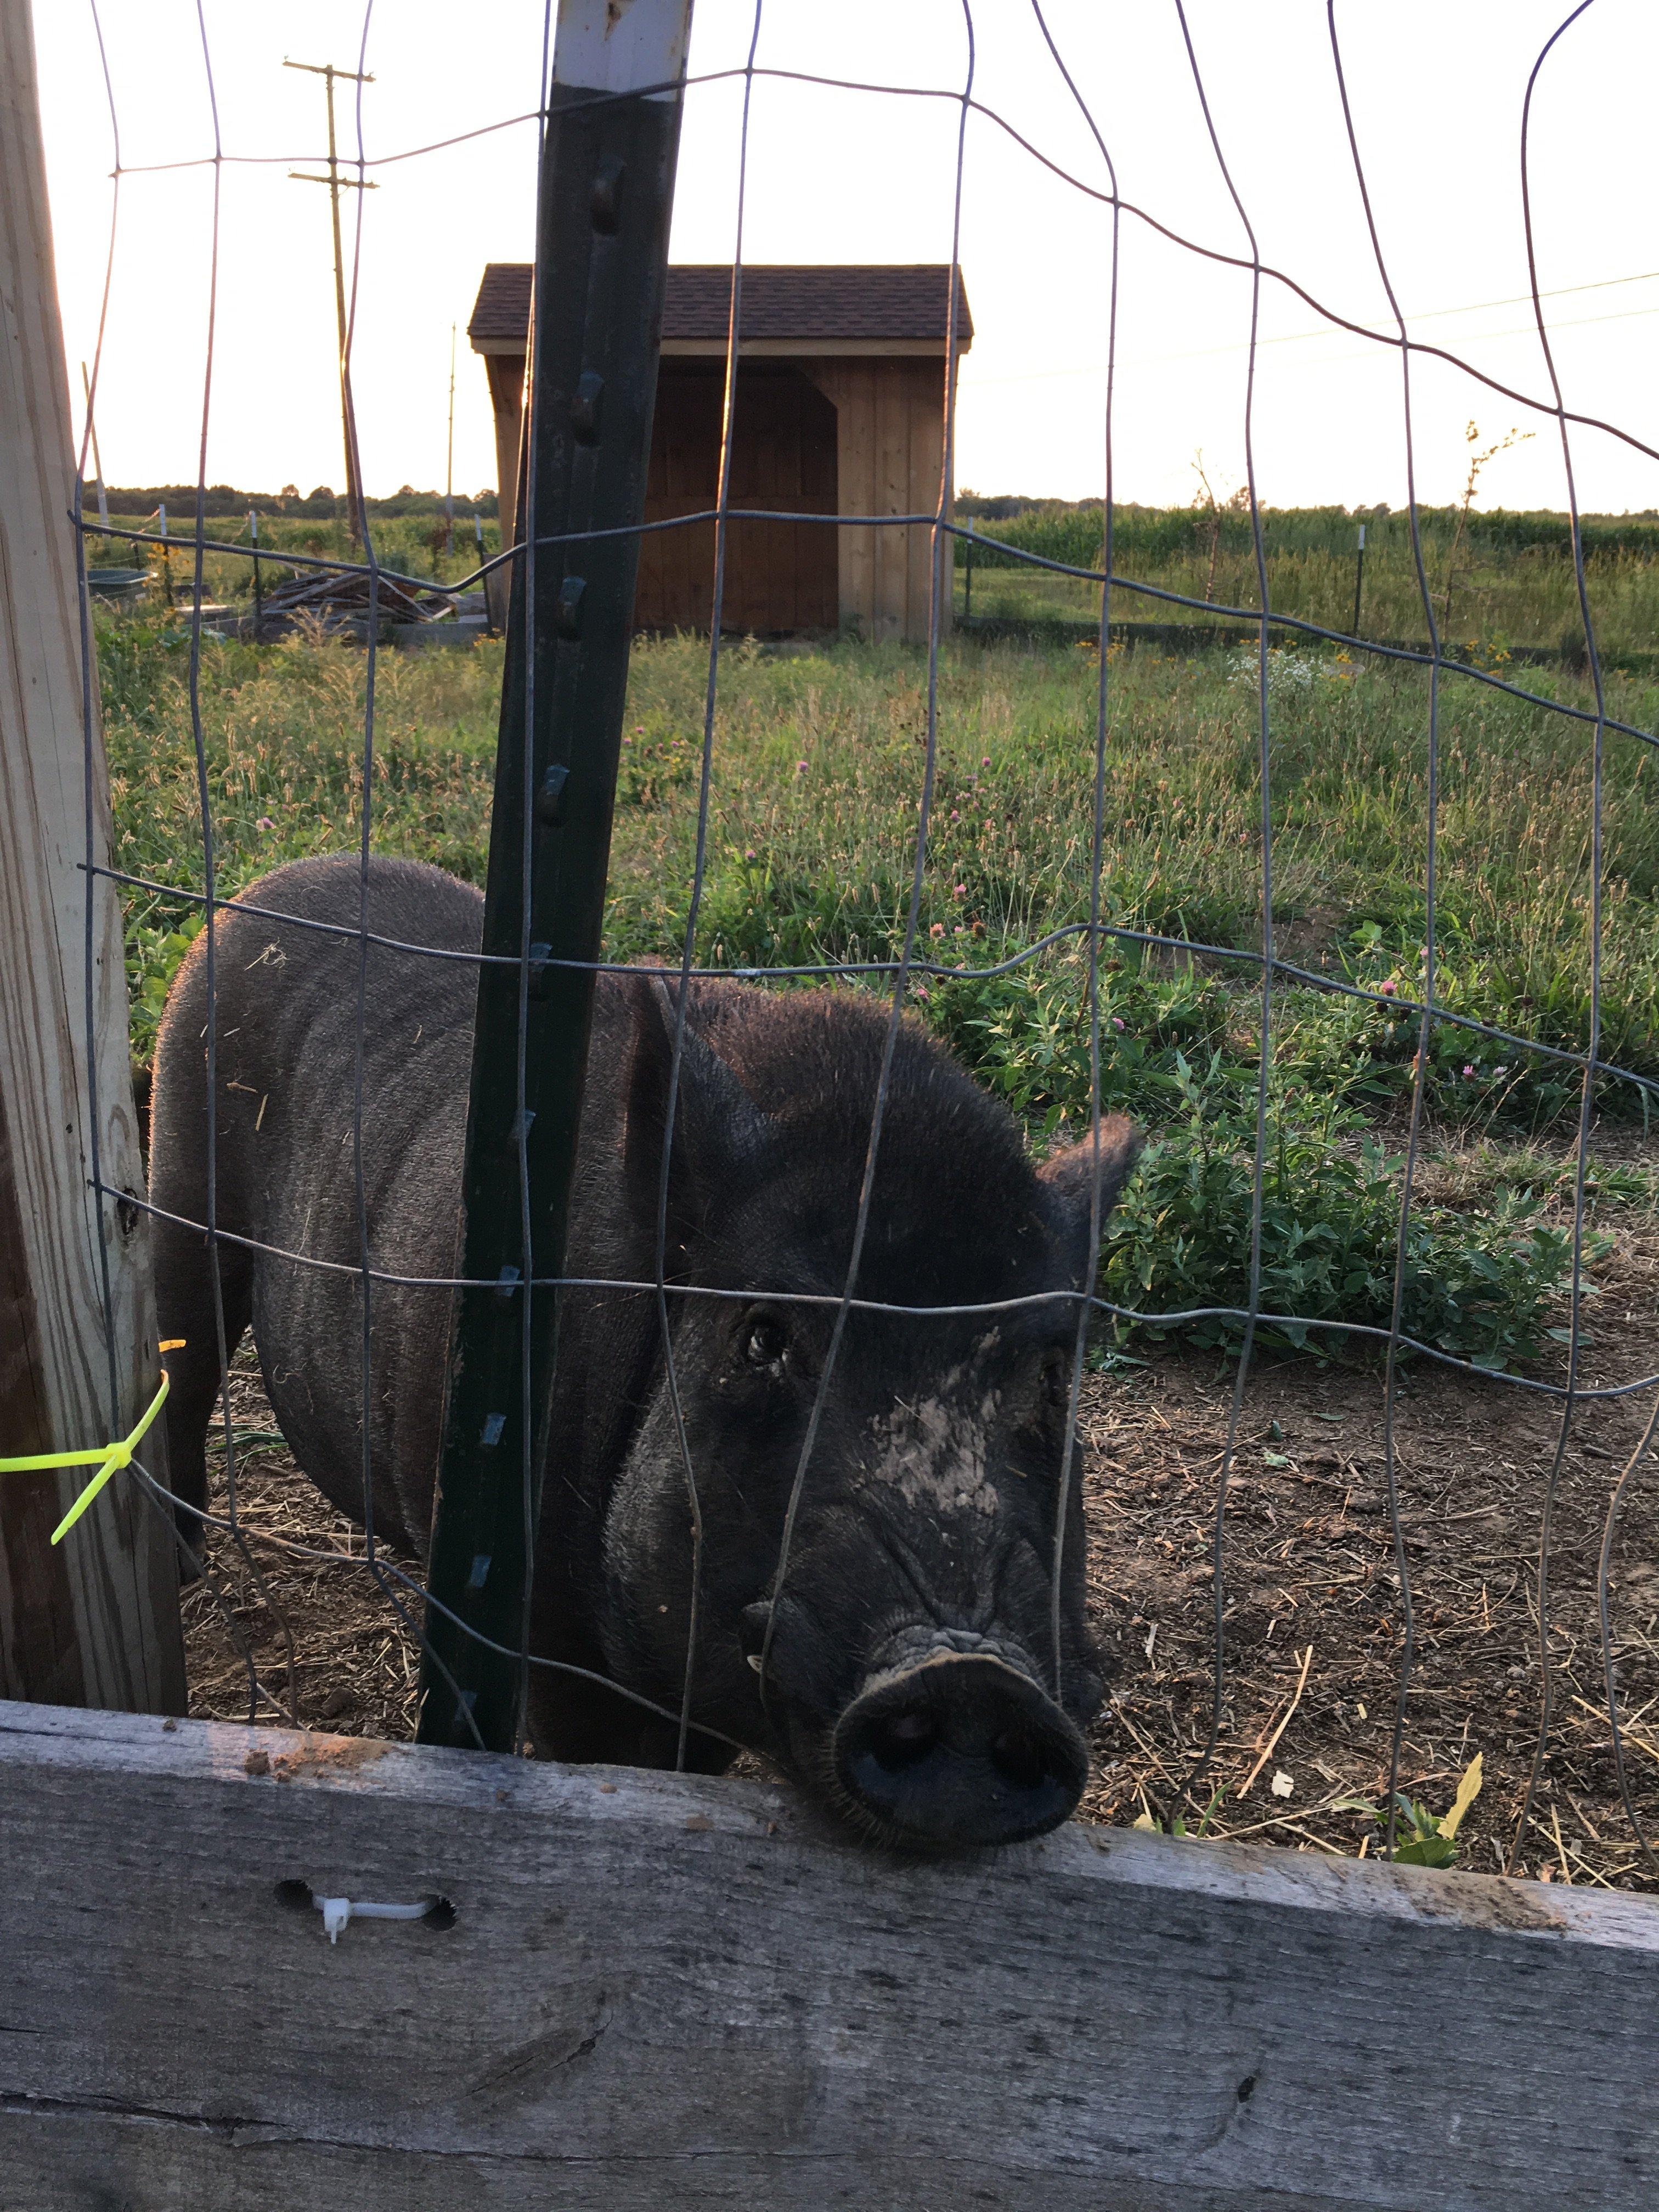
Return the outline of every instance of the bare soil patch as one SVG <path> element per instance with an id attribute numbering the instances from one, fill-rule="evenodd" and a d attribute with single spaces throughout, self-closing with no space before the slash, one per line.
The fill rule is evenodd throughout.
<path id="1" fill-rule="evenodd" d="M 1596 1571 L 1612 1494 L 1650 1412 L 1650 1395 L 1576 1402 L 1557 1486 L 1548 1571 L 1553 1689 L 1550 1751 L 1526 1831 L 1518 1830 L 1541 1713 L 1537 1570 L 1543 1507 L 1561 1429 L 1562 1400 L 1418 1360 L 1403 1371 L 1394 1422 L 1399 1509 L 1414 1613 L 1415 1650 L 1406 1691 L 1399 1786 L 1443 1814 L 1469 1759 L 1482 1754 L 1485 1787 L 1461 1834 L 1460 1863 L 1495 1872 L 1510 1859 L 1537 1877 L 1654 1888 L 1618 1787 L 1597 1620 Z M 1282 1358 L 1260 1362 L 1249 1379 L 1228 1492 L 1223 1541 L 1224 1664 L 1217 1747 L 1184 1811 L 1191 1826 L 1224 1784 L 1210 1832 L 1348 1853 L 1377 1848 L 1376 1824 L 1340 1801 L 1384 1804 L 1404 1647 L 1387 1480 L 1382 1372 Z M 1173 1816 L 1209 1737 L 1214 1697 L 1212 1536 L 1234 1371 L 1187 1351 L 1168 1351 L 1132 1375 L 1091 1377 L 1084 1413 L 1091 1610 L 1118 1671 L 1095 1737 L 1097 1767 L 1085 1814 L 1109 1822 Z M 1644 1828 L 1659 1843 L 1659 1470 L 1644 1464 L 1626 1490 L 1610 1564 L 1609 1617 L 1627 1777 Z M 1603 1269 L 1586 1385 L 1659 1371 L 1659 1237 L 1626 1236 Z"/>
<path id="2" fill-rule="evenodd" d="M 1460 1863 L 1491 1872 L 1510 1860 L 1534 1877 L 1658 1890 L 1621 1801 L 1608 1721 L 1596 1602 L 1597 1564 L 1613 1490 L 1649 1416 L 1650 1395 L 1577 1402 L 1561 1460 L 1549 1570 L 1554 1692 L 1549 1753 L 1528 1825 L 1519 1826 L 1540 1716 L 1536 1572 L 1542 1510 L 1562 1422 L 1560 1399 L 1417 1360 L 1402 1373 L 1395 1427 L 1400 1515 L 1415 1615 L 1415 1654 L 1406 1690 L 1400 1785 L 1442 1814 L 1470 1759 L 1482 1754 L 1486 1785 L 1462 1832 Z M 1224 1784 L 1209 1832 L 1350 1855 L 1378 1849 L 1376 1824 L 1340 1801 L 1384 1802 L 1402 1656 L 1400 1599 L 1386 1491 L 1382 1377 L 1379 1369 L 1276 1358 L 1252 1369 L 1228 1492 L 1223 1547 L 1224 1663 L 1218 1741 L 1186 1811 L 1189 1825 Z M 1083 1410 L 1091 1615 L 1115 1672 L 1094 1737 L 1095 1770 L 1083 1816 L 1113 1824 L 1174 1814 L 1211 1731 L 1214 1643 L 1211 1548 L 1233 1370 L 1212 1355 L 1171 1346 L 1130 1371 L 1090 1376 Z M 262 1718 L 396 1740 L 414 1734 L 417 1650 L 387 1591 L 414 1615 L 414 1593 L 369 1573 L 362 1530 L 332 1513 L 275 1440 L 256 1365 L 245 1348 L 231 1376 L 242 1546 L 216 1528 L 208 1543 L 211 1576 L 185 1599 L 192 1714 L 246 1718 L 253 1662 Z M 1628 1784 L 1644 1827 L 1659 1842 L 1659 1468 L 1644 1464 L 1627 1487 L 1610 1566 L 1610 1619 Z M 1595 1310 L 1586 1385 L 1659 1373 L 1659 1230 L 1622 1231 Z M 384 1562 L 418 1578 L 416 1564 L 383 1553 Z M 221 1474 L 212 1510 L 229 1503 Z"/>
<path id="3" fill-rule="evenodd" d="M 337 1514 L 297 1468 L 278 1437 L 252 1349 L 246 1345 L 232 1364 L 229 1395 L 236 1470 L 235 1518 L 241 1541 L 223 1528 L 210 1528 L 205 1547 L 208 1576 L 185 1590 L 183 1605 L 191 1717 L 282 1723 L 343 1735 L 407 1741 L 416 1731 L 419 1644 L 395 1607 L 416 1621 L 420 1600 L 390 1570 L 420 1577 L 417 1565 L 380 1545 L 380 1580 L 369 1569 L 363 1529 Z M 222 1451 L 209 1499 L 211 1514 L 228 1519 L 231 1504 Z"/>

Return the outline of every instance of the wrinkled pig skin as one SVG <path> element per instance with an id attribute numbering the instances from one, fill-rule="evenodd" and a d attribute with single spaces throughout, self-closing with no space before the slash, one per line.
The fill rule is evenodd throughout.
<path id="1" fill-rule="evenodd" d="M 1008 1305 L 998 1312 L 848 1313 L 799 1497 L 785 1577 L 776 1579 L 783 1524 L 851 1251 L 890 1009 L 874 995 L 702 981 L 691 986 L 670 1176 L 666 1280 L 743 1294 L 668 1297 L 672 1362 L 703 1526 L 692 1717 L 783 1763 L 872 1842 L 926 1850 L 1018 1839 L 1065 1818 L 1086 1778 L 1082 1731 L 1102 1695 L 1085 1620 L 1080 1486 L 1061 1484 L 1077 1302 L 1088 1268 L 1091 1182 L 1099 1172 L 1103 1217 L 1133 1162 L 1136 1138 L 1117 1120 L 1035 1165 L 1016 1122 L 908 1018 L 897 1035 L 857 1296 L 901 1309 Z M 221 1239 L 216 1250 L 228 1347 L 252 1327 L 271 1407 L 297 1462 L 338 1510 L 365 1520 L 361 1248 L 354 1135 L 360 942 L 251 914 L 246 906 L 358 929 L 359 863 L 343 855 L 281 867 L 216 915 L 217 1225 L 236 1237 L 337 1264 L 319 1269 Z M 694 1563 L 687 1475 L 654 1293 L 567 1291 L 536 1562 L 531 1648 L 679 1710 Z M 393 1276 L 444 1279 L 458 1273 L 459 1194 L 477 985 L 475 964 L 369 944 L 362 1066 L 363 1201 L 373 1267 Z M 598 977 L 567 1273 L 651 1282 L 678 980 L 649 973 Z M 374 1285 L 367 1499 L 378 1537 L 423 1556 L 430 1529 L 453 1301 L 444 1287 Z M 152 1203 L 188 1224 L 207 1220 L 205 933 L 175 981 L 158 1042 L 152 1125 Z M 167 1417 L 174 1487 L 194 1506 L 205 1503 L 205 1433 L 218 1389 L 219 1342 L 209 1244 L 200 1230 L 161 1218 L 156 1247 L 161 1334 L 179 1339 Z M 538 1753 L 563 1759 L 673 1764 L 677 1728 L 599 1686 L 536 1666 L 526 1720 Z M 471 954 L 482 940 L 479 894 L 431 866 L 380 858 L 368 864 L 367 927 L 378 936 Z M 1061 1487 L 1067 1489 L 1056 1651 L 1050 1594 Z M 692 1729 L 689 1763 L 719 1771 L 730 1747 Z"/>

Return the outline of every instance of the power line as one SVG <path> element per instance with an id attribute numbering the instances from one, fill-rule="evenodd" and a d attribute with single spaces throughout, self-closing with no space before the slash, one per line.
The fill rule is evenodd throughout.
<path id="1" fill-rule="evenodd" d="M 1119 360 L 1117 368 L 1123 369 L 1249 351 L 1246 340 L 1214 346 Z M 1087 363 L 1071 368 L 1028 374 L 963 380 L 973 389 L 996 384 L 1049 380 L 1105 374 L 1105 363 Z M 1531 294 L 1430 311 L 1407 318 L 1407 325 L 1532 302 Z M 1659 279 L 1659 270 L 1540 293 L 1539 299 L 1548 299 Z M 1257 338 L 1256 351 L 1267 346 L 1305 342 L 1334 335 L 1330 325 L 1318 329 Z M 1572 319 L 1552 325 L 1555 330 L 1659 313 L 1659 307 L 1620 311 L 1610 315 Z M 1536 326 L 1530 325 L 1504 331 L 1470 334 L 1477 339 L 1528 334 Z M 1356 353 L 1330 357 L 1345 360 L 1366 356 Z"/>

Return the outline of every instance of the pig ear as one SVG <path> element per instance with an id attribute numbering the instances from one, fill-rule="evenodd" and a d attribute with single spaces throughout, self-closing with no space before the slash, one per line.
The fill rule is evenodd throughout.
<path id="1" fill-rule="evenodd" d="M 1037 1169 L 1038 1180 L 1069 1217 L 1068 1226 L 1086 1237 L 1091 1210 L 1091 1194 L 1097 1168 L 1100 1190 L 1100 1218 L 1103 1222 L 1118 1197 L 1142 1149 L 1141 1133 L 1123 1116 L 1103 1117 L 1088 1135 L 1049 1154 Z"/>
<path id="2" fill-rule="evenodd" d="M 771 1121 L 754 1103 L 735 1074 L 696 1026 L 697 1004 L 694 994 L 684 1035 L 674 1122 L 676 1170 L 683 1159 L 701 1194 L 733 1175 L 749 1180 L 763 1170 L 772 1152 L 775 1133 Z M 666 975 L 638 975 L 628 979 L 635 1026 L 628 1089 L 626 1147 L 629 1177 L 648 1186 L 649 1207 L 654 1212 L 672 1068 L 678 985 Z"/>

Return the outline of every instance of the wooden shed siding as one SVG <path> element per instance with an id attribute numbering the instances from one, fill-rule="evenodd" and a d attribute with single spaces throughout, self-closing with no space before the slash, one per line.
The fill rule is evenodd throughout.
<path id="1" fill-rule="evenodd" d="M 938 502 L 942 458 L 944 359 L 875 358 L 860 362 L 818 356 L 800 364 L 836 406 L 842 514 L 933 513 Z M 932 534 L 925 525 L 902 528 L 848 527 L 840 532 L 841 618 L 868 638 L 925 641 L 928 632 Z M 948 628 L 949 599 L 942 610 Z"/>
<path id="2" fill-rule="evenodd" d="M 804 356 L 793 365 L 801 374 L 746 368 L 740 385 L 732 504 L 855 514 L 932 513 L 937 503 L 942 461 L 944 358 Z M 760 631 L 849 626 L 871 640 L 927 641 L 930 603 L 931 534 L 927 526 L 841 528 L 835 548 L 822 544 L 829 531 L 805 526 L 734 524 L 729 549 L 726 626 Z M 722 364 L 717 360 L 682 364 L 665 356 L 660 374 L 646 519 L 713 506 L 716 489 Z M 712 600 L 713 530 L 708 525 L 643 539 L 635 620 L 645 628 L 706 628 Z M 522 411 L 523 356 L 495 353 L 485 356 L 495 419 L 503 543 L 511 543 Z M 833 405 L 836 422 L 812 423 L 802 377 Z"/>
<path id="3" fill-rule="evenodd" d="M 525 356 L 486 356 L 485 363 L 495 418 L 498 495 L 501 544 L 504 550 L 514 542 L 520 450 L 522 428 Z M 504 629 L 511 581 L 510 569 L 504 566 L 492 573 L 486 583 L 490 614 L 496 629 Z"/>
<path id="4" fill-rule="evenodd" d="M 837 512 L 836 423 L 834 410 L 814 385 L 787 366 L 740 373 L 730 497 L 732 506 L 816 514 Z M 729 525 L 722 627 L 758 633 L 836 628 L 839 619 L 836 555 L 832 526 L 738 520 Z M 647 522 L 714 507 L 717 498 L 724 379 L 718 363 L 688 370 L 665 363 L 659 378 L 646 510 Z M 714 531 L 712 522 L 650 534 L 642 540 L 635 620 L 641 629 L 707 629 L 713 600 Z"/>

